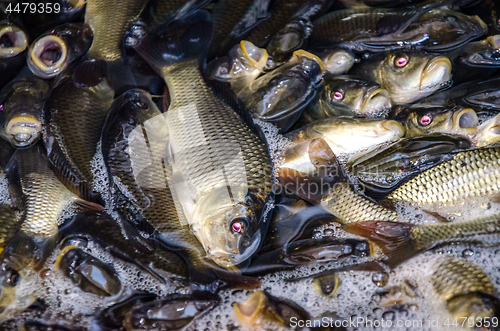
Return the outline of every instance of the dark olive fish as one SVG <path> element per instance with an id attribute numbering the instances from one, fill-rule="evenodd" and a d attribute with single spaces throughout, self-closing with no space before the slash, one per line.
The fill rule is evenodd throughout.
<path id="1" fill-rule="evenodd" d="M 471 143 L 468 139 L 463 137 L 444 134 L 431 134 L 410 138 L 405 138 L 389 145 L 379 148 L 349 159 L 347 166 L 349 172 L 355 175 L 366 186 L 370 188 L 372 192 L 381 194 L 384 192 L 388 193 L 409 176 L 428 169 L 442 162 L 450 159 L 460 150 L 466 149 L 471 147 Z"/>
<path id="2" fill-rule="evenodd" d="M 148 4 L 147 11 L 151 17 L 148 21 L 149 24 L 153 26 L 163 23 L 174 17 L 182 17 L 187 13 L 203 7 L 208 4 L 211 0 L 153 0 Z"/>
<path id="3" fill-rule="evenodd" d="M 336 76 L 331 78 L 325 79 L 322 85 L 319 89 L 315 99 L 303 113 L 303 119 L 308 122 L 327 117 L 346 116 L 369 117 L 385 117 L 390 110 L 392 105 L 389 92 L 376 83 L 360 78 L 352 76 Z"/>
<path id="4" fill-rule="evenodd" d="M 56 268 L 61 270 L 64 275 L 83 291 L 89 293 L 99 296 L 113 296 L 118 294 L 122 287 L 121 283 L 116 272 L 110 264 L 106 264 L 75 246 L 66 246 L 60 251 L 55 264 Z"/>
<path id="5" fill-rule="evenodd" d="M 291 56 L 293 52 L 304 47 L 305 43 L 312 31 L 312 22 L 325 13 L 335 1 L 333 0 L 313 0 L 304 4 L 300 9 L 280 31 L 271 39 L 266 47 L 273 61 L 276 62 L 284 61 Z"/>
<path id="6" fill-rule="evenodd" d="M 27 63 L 32 72 L 39 77 L 46 79 L 50 79 L 57 76 L 66 69 L 73 63 L 81 58 L 88 50 L 92 41 L 92 33 L 89 27 L 84 24 L 64 24 L 48 31 L 38 37 L 29 47 Z"/>
<path id="7" fill-rule="evenodd" d="M 44 139 L 49 159 L 66 185 L 75 193 L 88 200 L 97 201 L 101 200 L 92 187 L 94 176 L 91 167 L 91 162 L 96 153 L 103 125 L 110 106 L 113 101 L 115 93 L 106 79 L 101 77 L 92 86 L 83 86 L 75 82 L 74 78 L 75 72 L 70 69 L 60 75 L 52 87 L 44 108 L 44 118 L 45 130 Z"/>
<path id="8" fill-rule="evenodd" d="M 355 66 L 350 73 L 359 77 L 371 80 L 379 84 L 388 91 L 394 104 L 399 104 L 412 103 L 428 96 L 441 89 L 450 85 L 452 67 L 450 61 L 447 57 L 434 54 L 430 54 L 422 52 L 389 52 L 372 55 L 372 57 Z"/>
<path id="9" fill-rule="evenodd" d="M 484 247 L 496 246 L 500 244 L 500 215 L 492 215 L 494 216 L 482 217 L 469 221 L 452 223 L 439 223 L 416 225 L 405 223 L 377 221 L 373 221 L 357 222 L 343 225 L 343 229 L 351 233 L 363 236 L 378 245 L 383 251 L 388 258 L 386 262 L 389 266 L 394 267 L 414 256 L 420 253 L 440 246 L 452 244 L 478 244 Z"/>
<path id="10" fill-rule="evenodd" d="M 14 235 L 20 224 L 19 216 L 18 216 L 13 208 L 8 205 L 0 205 L 0 222 L 1 226 L 0 235 L 0 252 L 2 251 L 8 242 Z"/>
<path id="11" fill-rule="evenodd" d="M 264 169 L 271 169 L 270 158 L 265 144 L 238 115 L 237 110 L 216 95 L 202 77 L 199 64 L 211 39 L 211 25 L 205 12 L 198 12 L 163 33 L 162 37 L 150 35 L 143 37 L 135 48 L 164 78 L 168 86 L 172 102 L 165 118 L 170 149 L 166 157 L 173 173 L 169 183 L 178 199 L 177 212 L 183 216 L 210 257 L 221 266 L 230 268 L 246 261 L 257 251 L 267 231 L 266 212 L 269 197 L 273 196 L 273 184 L 270 174 Z M 166 226 L 163 222 L 154 225 L 159 228 Z"/>
<path id="12" fill-rule="evenodd" d="M 241 323 L 248 327 L 261 330 L 276 330 L 285 327 L 292 327 L 294 320 L 311 321 L 310 315 L 302 308 L 293 302 L 272 296 L 268 293 L 263 291 L 256 291 L 244 301 L 240 303 L 234 303 L 233 307 L 237 318 Z M 305 330 L 305 328 L 295 326 L 295 330 Z"/>
<path id="13" fill-rule="evenodd" d="M 322 61 L 314 55 L 303 50 L 295 51 L 292 59 L 285 64 L 255 80 L 241 90 L 238 94 L 238 98 L 243 101 L 254 118 L 274 124 L 283 132 L 287 131 L 300 117 L 305 107 L 312 101 L 316 94 L 316 89 L 319 85 L 321 81 L 324 68 Z"/>
<path id="14" fill-rule="evenodd" d="M 470 321 L 491 319 L 500 315 L 500 301 L 496 297 L 492 295 L 496 290 L 493 284 L 490 280 L 485 272 L 471 262 L 454 258 L 445 258 L 436 264 L 434 273 L 431 277 L 431 281 L 436 292 L 443 301 L 446 301 L 446 309 L 451 313 L 454 318 L 466 318 Z M 470 326 L 470 322 L 466 325 Z"/>
<path id="15" fill-rule="evenodd" d="M 22 29 L 19 18 L 15 16 L 15 13 L 7 13 L 6 10 L 8 3 L 6 2 L 0 4 L 0 72 L 3 72 L 0 76 L 0 89 L 4 87 L 11 79 L 13 79 L 25 64 L 25 51 L 28 46 L 28 38 L 26 34 Z"/>
<path id="16" fill-rule="evenodd" d="M 131 296 L 125 300 L 103 310 L 96 318 L 96 324 L 107 330 L 149 330 L 153 329 L 178 330 L 184 330 L 192 324 L 196 319 L 201 317 L 219 304 L 219 299 L 215 297 L 206 299 L 202 298 L 194 298 L 184 295 L 170 295 L 166 297 L 158 297 L 148 293 L 139 293 Z"/>
<path id="17" fill-rule="evenodd" d="M 11 143 L 14 147 L 24 147 L 32 145 L 40 138 L 42 131 L 42 115 L 44 104 L 49 92 L 49 84 L 43 80 L 33 75 L 26 66 L 19 74 L 0 91 L 0 135 Z"/>
<path id="18" fill-rule="evenodd" d="M 327 14 L 315 21 L 313 31 L 309 39 L 309 45 L 313 48 L 323 48 L 342 44 L 358 51 L 372 51 L 376 52 L 413 47 L 419 48 L 429 51 L 442 51 L 456 47 L 483 35 L 486 31 L 486 24 L 477 16 L 468 16 L 455 11 L 443 8 L 435 8 L 437 4 L 429 6 L 423 6 L 406 9 L 393 9 L 371 8 L 339 10 Z"/>
<path id="19" fill-rule="evenodd" d="M 14 153 L 15 152 L 15 148 L 7 141 L 3 139 L 0 139 L 0 174 L 3 174 L 3 172 L 11 157 Z"/>

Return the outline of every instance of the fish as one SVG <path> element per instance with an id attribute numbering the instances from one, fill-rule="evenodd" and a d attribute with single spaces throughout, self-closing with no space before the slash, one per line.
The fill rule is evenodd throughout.
<path id="1" fill-rule="evenodd" d="M 219 297 L 203 298 L 196 298 L 191 296 L 183 295 L 156 296 L 149 293 L 135 293 L 124 300 L 102 310 L 96 319 L 96 324 L 106 329 L 116 329 L 125 328 L 125 330 L 146 330 L 154 328 L 173 330 L 182 330 L 187 328 L 195 321 L 219 305 L 220 301 Z"/>
<path id="2" fill-rule="evenodd" d="M 320 295 L 329 298 L 333 298 L 337 292 L 341 284 L 341 280 L 336 273 L 334 273 L 329 275 L 321 276 L 314 278 L 313 282 L 315 290 Z"/>
<path id="3" fill-rule="evenodd" d="M 349 154 L 375 146 L 379 144 L 396 141 L 405 135 L 405 130 L 399 122 L 393 120 L 373 119 L 357 119 L 346 116 L 340 116 L 338 117 L 331 117 L 317 120 L 304 127 L 288 133 L 285 136 L 294 143 L 316 138 L 321 138 L 325 140 L 335 155 L 339 155 L 345 153 Z"/>
<path id="4" fill-rule="evenodd" d="M 14 153 L 15 149 L 9 142 L 4 139 L 0 139 L 0 176 L 3 175 L 3 174 L 5 167 L 8 163 L 11 157 Z"/>
<path id="5" fill-rule="evenodd" d="M 310 265 L 320 265 L 327 262 L 355 259 L 355 258 L 373 256 L 373 249 L 367 241 L 351 239 L 343 239 L 326 237 L 319 239 L 307 239 L 295 241 L 273 251 L 259 255 L 245 271 L 245 273 L 256 273 L 260 274 L 272 271 L 290 270 L 299 266 Z"/>
<path id="6" fill-rule="evenodd" d="M 432 108 L 423 107 L 423 108 L 412 107 L 410 113 L 404 121 L 405 131 L 405 137 L 409 138 L 421 136 L 434 133 L 442 133 L 453 134 L 467 137 L 477 131 L 479 119 L 475 111 L 470 108 L 457 107 L 450 109 L 440 107 Z"/>
<path id="7" fill-rule="evenodd" d="M 476 265 L 466 260 L 449 257 L 440 260 L 434 267 L 435 270 L 431 277 L 431 282 L 436 292 L 442 300 L 446 302 L 446 307 L 448 311 L 453 317 L 458 318 L 465 317 L 474 321 L 477 319 L 490 319 L 494 317 L 499 316 L 500 302 L 493 294 L 496 290 L 488 275 Z M 469 327 L 474 326 L 474 322 L 472 325 L 468 324 Z"/>
<path id="8" fill-rule="evenodd" d="M 52 79 L 58 75 L 86 54 L 92 42 L 92 32 L 89 27 L 83 24 L 74 23 L 62 24 L 42 34 L 31 44 L 28 50 L 27 62 L 28 66 L 33 73 L 39 77 L 45 79 Z"/>
<path id="9" fill-rule="evenodd" d="M 495 144 L 500 141 L 500 135 L 499 126 L 500 116 L 496 115 L 482 123 L 478 128 L 477 132 L 473 136 L 471 139 L 473 142 L 475 147 L 483 147 Z"/>
<path id="10" fill-rule="evenodd" d="M 27 321 L 18 329 L 21 331 L 75 331 L 84 331 L 84 329 L 71 325 L 72 326 L 68 326 L 57 324 L 52 324 L 46 323 L 39 321 Z"/>
<path id="11" fill-rule="evenodd" d="M 380 247 L 387 257 L 386 264 L 393 268 L 413 257 L 418 254 L 440 246 L 452 244 L 478 244 L 484 247 L 489 247 L 499 245 L 500 215 L 491 215 L 493 216 L 481 217 L 468 221 L 451 223 L 434 223 L 417 225 L 413 224 L 396 222 L 374 221 L 355 222 L 341 226 L 345 231 L 365 237 Z"/>
<path id="12" fill-rule="evenodd" d="M 26 147 L 32 145 L 38 141 L 42 133 L 42 115 L 44 104 L 49 92 L 49 84 L 43 80 L 33 75 L 26 66 L 17 76 L 0 91 L 0 106 L 2 110 L 0 114 L 0 135 L 11 143 L 15 147 Z"/>
<path id="13" fill-rule="evenodd" d="M 68 278 L 78 287 L 84 292 L 90 293 L 99 296 L 115 296 L 121 291 L 122 286 L 117 274 L 112 265 L 103 262 L 75 246 L 70 245 L 62 248 L 57 257 L 55 264 L 56 269 L 60 270 L 64 276 Z"/>
<path id="14" fill-rule="evenodd" d="M 97 151 L 102 129 L 109 109 L 115 97 L 115 93 L 104 75 L 93 76 L 97 80 L 90 85 L 80 85 L 74 75 L 78 75 L 78 69 L 64 71 L 53 84 L 45 104 L 43 114 L 43 120 L 45 131 L 43 138 L 47 150 L 48 158 L 55 168 L 58 175 L 66 186 L 73 192 L 86 200 L 103 204 L 101 196 L 93 189 L 94 174 L 91 167 L 91 162 Z"/>
<path id="15" fill-rule="evenodd" d="M 305 47 L 305 43 L 312 31 L 312 22 L 324 14 L 332 5 L 336 1 L 330 0 L 314 0 L 305 3 L 293 16 L 288 23 L 271 38 L 266 48 L 268 51 L 273 62 L 282 62 L 289 58 L 293 52 Z"/>
<path id="16" fill-rule="evenodd" d="M 199 9 L 207 5 L 211 1 L 207 0 L 154 0 L 149 3 L 145 10 L 149 13 L 151 17 L 147 22 L 152 26 L 157 26 L 162 24 L 173 18 L 177 17 L 182 16 L 187 12 L 196 11 L 194 10 Z"/>
<path id="17" fill-rule="evenodd" d="M 327 78 L 338 75 L 343 75 L 347 73 L 358 60 L 357 59 L 353 52 L 348 49 L 336 48 L 336 49 L 324 51 L 317 54 L 323 62 L 325 67 L 325 77 Z"/>
<path id="18" fill-rule="evenodd" d="M 426 210 L 433 210 L 436 208 L 459 204 L 464 201 L 470 201 L 474 199 L 486 198 L 495 201 L 495 198 L 498 193 L 497 182 L 498 159 L 500 156 L 500 148 L 482 148 L 458 153 L 455 157 L 419 174 L 389 194 L 387 198 L 394 201 L 404 201 L 415 204 L 421 207 L 425 206 Z"/>
<path id="19" fill-rule="evenodd" d="M 439 8 L 439 1 L 407 9 L 361 8 L 338 10 L 325 15 L 313 22 L 314 26 L 313 31 L 309 39 L 309 46 L 312 50 L 335 46 L 340 44 L 360 52 L 366 51 L 377 52 L 407 48 L 416 48 L 428 51 L 442 51 L 454 48 L 483 35 L 487 29 L 486 24 L 477 16 L 468 16 L 459 12 L 445 8 Z"/>
<path id="20" fill-rule="evenodd" d="M 58 179 L 52 170 L 44 149 L 39 143 L 27 149 L 17 149 L 8 164 L 5 171 L 9 184 L 9 190 L 15 209 L 21 212 L 18 229 L 13 237 L 9 241 L 0 256 L 2 263 L 6 263 L 17 270 L 24 268 L 33 261 L 35 270 L 40 268 L 47 256 L 51 251 L 55 243 L 58 232 L 58 222 L 64 210 L 69 207 L 81 211 L 103 210 L 102 206 L 81 199 L 66 188 Z"/>
<path id="21" fill-rule="evenodd" d="M 483 40 L 468 43 L 460 47 L 444 53 L 450 60 L 452 64 L 452 75 L 454 84 L 458 84 L 476 79 L 478 77 L 488 77 L 495 73 L 500 66 L 500 35 L 493 35 L 495 36 L 490 36 Z"/>
<path id="22" fill-rule="evenodd" d="M 237 96 L 245 105 L 254 118 L 274 124 L 279 128 L 280 132 L 284 132 L 290 128 L 300 117 L 305 107 L 312 101 L 316 94 L 316 89 L 320 84 L 324 70 L 324 66 L 321 60 L 317 56 L 299 49 L 287 63 L 253 81 L 239 92 Z"/>
<path id="23" fill-rule="evenodd" d="M 303 114 L 303 119 L 308 122 L 329 117 L 348 116 L 377 118 L 375 117 L 384 117 L 390 112 L 392 105 L 391 99 L 388 91 L 382 88 L 376 83 L 352 76 L 342 75 L 326 79 L 318 90 L 317 96 Z"/>
<path id="24" fill-rule="evenodd" d="M 292 319 L 311 322 L 310 315 L 302 308 L 296 304 L 290 301 L 272 296 L 268 293 L 263 291 L 256 291 L 243 302 L 233 304 L 234 311 L 237 318 L 240 322 L 248 327 L 257 328 L 260 330 L 275 330 L 280 328 L 292 326 Z M 305 328 L 298 327 L 297 331 Z"/>
<path id="25" fill-rule="evenodd" d="M 207 67 L 207 75 L 209 79 L 216 80 L 230 84 L 232 90 L 236 93 L 240 92 L 244 88 L 256 79 L 259 75 L 263 73 L 267 64 L 268 54 L 265 49 L 257 47 L 250 42 L 243 40 L 237 45 L 230 50 L 228 55 L 217 59 L 209 63 Z"/>
<path id="26" fill-rule="evenodd" d="M 2 204 L 0 207 L 0 222 L 1 226 L 0 237 L 0 254 L 9 241 L 14 235 L 16 231 L 20 225 L 20 221 L 19 217 L 14 209 L 10 206 L 6 204 Z"/>
<path id="27" fill-rule="evenodd" d="M 454 157 L 458 151 L 461 151 L 472 147 L 473 145 L 467 138 L 455 135 L 441 134 L 431 134 L 409 138 L 403 138 L 389 145 L 378 148 L 363 154 L 356 155 L 348 160 L 347 169 L 361 181 L 363 186 L 373 192 L 373 197 L 384 192 L 389 193 L 407 178 L 414 175 L 431 168 L 440 163 Z"/>
<path id="28" fill-rule="evenodd" d="M 206 12 L 200 11 L 180 21 L 167 31 L 144 35 L 135 49 L 165 80 L 172 100 L 165 118 L 168 135 L 169 152 L 166 159 L 172 172 L 169 185 L 177 198 L 176 213 L 185 219 L 210 258 L 223 268 L 231 268 L 248 260 L 260 246 L 267 230 L 267 211 L 269 200 L 273 198 L 274 184 L 271 175 L 271 163 L 266 144 L 249 126 L 251 122 L 245 123 L 238 113 L 243 114 L 236 105 L 231 106 L 225 99 L 218 96 L 202 77 L 199 64 L 210 44 L 212 25 Z M 175 59 L 167 54 L 176 53 Z"/>
<path id="29" fill-rule="evenodd" d="M 23 29 L 19 18 L 15 14 L 7 13 L 6 10 L 7 3 L 0 3 L 0 70 L 2 74 L 0 78 L 0 89 L 4 87 L 7 83 L 15 77 L 25 64 L 25 52 L 28 46 L 28 37 L 26 33 Z"/>
<path id="30" fill-rule="evenodd" d="M 388 52 L 375 55 L 369 59 L 361 62 L 350 71 L 353 75 L 366 78 L 379 84 L 389 92 L 391 99 L 394 104 L 403 104 L 412 103 L 428 96 L 443 88 L 449 87 L 452 76 L 451 77 L 452 66 L 450 61 L 446 56 L 425 53 L 421 52 Z"/>

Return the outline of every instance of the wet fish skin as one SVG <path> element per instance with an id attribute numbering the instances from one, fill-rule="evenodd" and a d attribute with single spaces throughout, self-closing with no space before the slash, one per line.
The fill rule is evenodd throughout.
<path id="1" fill-rule="evenodd" d="M 420 253 L 436 247 L 450 244 L 461 243 L 478 244 L 484 247 L 495 246 L 499 244 L 500 219 L 500 215 L 494 215 L 486 217 L 481 217 L 470 221 L 451 223 L 439 223 L 416 225 L 405 223 L 377 221 L 373 221 L 359 222 L 343 225 L 343 229 L 349 232 L 360 235 L 372 241 L 380 247 L 388 258 L 385 262 L 393 268 L 412 257 Z"/>
<path id="2" fill-rule="evenodd" d="M 5 167 L 8 163 L 12 155 L 14 154 L 15 150 L 13 146 L 10 143 L 3 139 L 0 139 L 0 175 L 3 174 Z"/>
<path id="3" fill-rule="evenodd" d="M 317 96 L 304 113 L 303 118 L 309 122 L 319 119 L 329 117 L 346 116 L 369 117 L 385 117 L 390 110 L 392 105 L 388 90 L 382 89 L 378 83 L 368 81 L 357 77 L 344 75 L 346 76 L 337 76 L 324 80 L 323 84 L 318 90 Z"/>
<path id="4" fill-rule="evenodd" d="M 325 76 L 326 78 L 338 75 L 342 75 L 346 74 L 351 68 L 357 60 L 353 52 L 348 49 L 340 48 L 340 47 L 332 50 L 328 50 L 321 52 L 317 52 L 318 56 L 322 59 L 326 69 Z"/>
<path id="5" fill-rule="evenodd" d="M 1 226 L 0 237 L 0 253 L 8 242 L 14 235 L 16 230 L 18 229 L 20 224 L 19 222 L 19 218 L 15 211 L 8 205 L 0 205 L 0 222 Z"/>
<path id="6" fill-rule="evenodd" d="M 191 228 L 211 258 L 221 266 L 230 267 L 246 261 L 257 249 L 264 237 L 266 225 L 264 214 L 269 196 L 273 197 L 273 184 L 271 178 L 264 169 L 270 169 L 270 160 L 265 144 L 248 127 L 229 104 L 217 96 L 204 80 L 200 71 L 199 62 L 210 43 L 211 33 L 211 24 L 207 22 L 208 16 L 203 12 L 198 12 L 189 18 L 196 23 L 178 22 L 183 35 L 178 31 L 175 37 L 166 31 L 158 47 L 158 37 L 150 36 L 143 38 L 135 49 L 165 78 L 172 100 L 166 119 L 171 150 L 175 161 L 171 163 L 174 181 L 177 188 L 174 194 L 179 198 L 178 213 L 184 214 Z M 231 180 L 231 189 L 232 201 L 221 199 L 226 194 L 229 183 L 207 169 L 221 169 L 222 165 Z M 175 60 L 166 55 L 171 52 L 170 45 L 174 40 L 177 46 L 179 37 L 187 42 L 182 48 L 184 54 Z M 152 42 L 156 42 L 156 52 L 152 52 L 148 49 Z M 193 127 L 192 118 L 199 118 L 199 123 Z M 191 119 L 188 123 L 182 119 L 187 113 Z M 200 142 L 212 148 L 200 148 Z M 194 134 L 187 136 L 183 133 L 187 130 Z M 207 167 L 209 159 L 213 166 Z M 194 45 L 195 37 L 198 41 Z M 189 201 L 196 196 L 195 200 Z"/>
<path id="7" fill-rule="evenodd" d="M 440 89 L 446 87 L 450 84 L 452 67 L 450 61 L 447 57 L 439 55 L 420 52 L 403 52 L 396 51 L 377 54 L 355 66 L 351 72 L 353 75 L 371 80 L 377 83 L 388 91 L 394 104 L 401 104 L 412 103 L 432 94 Z"/>
<path id="8" fill-rule="evenodd" d="M 35 76 L 25 67 L 17 76 L 0 91 L 0 101 L 3 111 L 0 115 L 0 134 L 6 139 L 15 147 L 26 147 L 32 145 L 37 142 L 42 132 L 42 113 L 49 90 L 49 85 L 43 80 Z"/>
<path id="9" fill-rule="evenodd" d="M 396 201 L 406 201 L 421 206 L 426 206 L 437 207 L 451 205 L 455 205 L 467 199 L 479 198 L 483 197 L 490 198 L 494 198 L 498 193 L 497 183 L 498 181 L 498 160 L 500 156 L 500 148 L 484 148 L 458 153 L 454 158 L 424 172 L 415 177 L 391 193 L 387 198 Z"/>
<path id="10" fill-rule="evenodd" d="M 436 264 L 434 273 L 431 277 L 431 281 L 436 292 L 442 300 L 447 302 L 447 310 L 455 316 L 459 317 L 463 316 L 475 320 L 478 318 L 483 319 L 497 316 L 500 308 L 500 303 L 498 299 L 491 295 L 495 291 L 495 287 L 489 279 L 486 273 L 477 266 L 468 261 L 455 258 L 446 258 Z"/>

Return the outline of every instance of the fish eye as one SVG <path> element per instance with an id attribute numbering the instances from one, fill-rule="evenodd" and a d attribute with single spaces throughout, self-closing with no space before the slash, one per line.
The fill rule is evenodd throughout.
<path id="1" fill-rule="evenodd" d="M 5 286 L 9 286 L 13 287 L 17 285 L 20 279 L 19 273 L 15 270 L 9 267 L 8 267 L 5 274 L 4 283 Z"/>
<path id="2" fill-rule="evenodd" d="M 424 114 L 419 120 L 419 124 L 424 126 L 428 126 L 432 121 L 432 115 L 430 114 Z"/>
<path id="3" fill-rule="evenodd" d="M 216 74 L 221 75 L 225 75 L 229 74 L 230 69 L 228 64 L 222 64 L 218 69 L 218 73 Z"/>
<path id="4" fill-rule="evenodd" d="M 231 229 L 232 233 L 242 233 L 247 229 L 248 225 L 248 221 L 244 218 L 239 217 L 239 218 L 234 219 L 231 224 Z"/>
<path id="5" fill-rule="evenodd" d="M 344 91 L 341 89 L 338 90 L 333 92 L 332 93 L 332 98 L 335 100 L 339 101 L 343 100 L 344 96 Z"/>
<path id="6" fill-rule="evenodd" d="M 404 54 L 403 55 L 396 57 L 394 63 L 395 66 L 401 68 L 401 67 L 405 67 L 409 61 L 409 59 L 408 55 Z"/>

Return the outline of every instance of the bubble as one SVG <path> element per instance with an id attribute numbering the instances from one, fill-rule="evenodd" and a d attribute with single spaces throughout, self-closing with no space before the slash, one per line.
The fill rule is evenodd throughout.
<path id="1" fill-rule="evenodd" d="M 386 286 L 389 280 L 389 274 L 388 274 L 385 272 L 375 272 L 372 276 L 372 280 L 374 284 L 378 287 L 382 287 Z"/>

